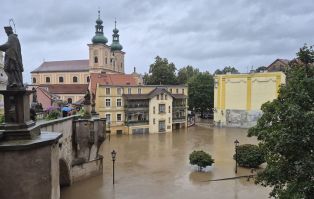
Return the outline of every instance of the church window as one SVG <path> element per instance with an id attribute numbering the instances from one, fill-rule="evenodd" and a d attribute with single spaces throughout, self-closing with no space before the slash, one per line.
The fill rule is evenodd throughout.
<path id="1" fill-rule="evenodd" d="M 59 77 L 59 83 L 63 83 L 64 82 L 64 78 L 63 77 Z"/>
<path id="2" fill-rule="evenodd" d="M 50 77 L 46 77 L 46 83 L 50 83 Z"/>
<path id="3" fill-rule="evenodd" d="M 90 81 L 90 77 L 88 75 L 86 79 L 87 81 L 88 84 Z"/>
<path id="4" fill-rule="evenodd" d="M 68 98 L 67 100 L 69 104 L 72 104 L 72 98 Z"/>
<path id="5" fill-rule="evenodd" d="M 96 55 L 94 58 L 94 63 L 98 63 L 98 57 Z"/>
<path id="6" fill-rule="evenodd" d="M 36 78 L 33 78 L 33 83 L 36 83 Z"/>
<path id="7" fill-rule="evenodd" d="M 78 77 L 74 76 L 73 79 L 73 83 L 77 83 L 78 81 Z"/>
<path id="8" fill-rule="evenodd" d="M 107 64 L 107 56 L 105 59 L 105 64 Z"/>

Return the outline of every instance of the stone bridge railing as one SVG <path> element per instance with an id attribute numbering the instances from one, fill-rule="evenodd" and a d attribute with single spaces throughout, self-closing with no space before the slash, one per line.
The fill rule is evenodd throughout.
<path id="1" fill-rule="evenodd" d="M 62 133 L 62 136 L 59 141 L 59 166 L 60 186 L 66 186 L 70 185 L 74 182 L 97 174 L 102 173 L 102 157 L 98 153 L 99 148 L 105 139 L 105 120 L 101 119 L 81 119 L 77 116 L 70 116 L 68 117 L 60 118 L 55 120 L 47 121 L 38 121 L 36 125 L 39 125 L 42 132 L 55 132 Z"/>

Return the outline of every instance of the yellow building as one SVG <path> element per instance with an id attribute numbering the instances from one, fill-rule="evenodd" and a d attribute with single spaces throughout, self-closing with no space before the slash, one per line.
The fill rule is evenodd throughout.
<path id="1" fill-rule="evenodd" d="M 281 72 L 266 72 L 262 73 L 236 74 L 215 75 L 214 102 L 214 121 L 216 126 L 250 127 L 255 125 L 257 120 L 261 115 L 261 105 L 266 102 L 277 98 L 280 85 L 285 83 L 285 75 Z"/>
<path id="2" fill-rule="evenodd" d="M 135 77 L 131 75 L 107 74 L 91 74 L 92 92 L 96 92 L 96 110 L 100 115 L 101 118 L 106 118 L 110 123 L 108 128 L 112 134 L 124 134 L 153 133 L 170 132 L 174 129 L 187 127 L 187 98 L 188 88 L 184 85 L 138 85 Z"/>

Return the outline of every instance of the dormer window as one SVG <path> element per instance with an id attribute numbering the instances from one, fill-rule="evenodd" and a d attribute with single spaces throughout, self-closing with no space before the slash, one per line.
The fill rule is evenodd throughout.
<path id="1" fill-rule="evenodd" d="M 36 78 L 34 78 L 32 79 L 34 84 L 36 83 Z"/>

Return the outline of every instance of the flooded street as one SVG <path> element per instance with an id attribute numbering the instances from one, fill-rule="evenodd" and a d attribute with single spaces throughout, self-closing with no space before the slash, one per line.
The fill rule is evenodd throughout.
<path id="1" fill-rule="evenodd" d="M 247 129 L 229 128 L 208 128 L 196 126 L 188 129 L 183 129 L 169 133 L 164 134 L 112 136 L 110 142 L 106 140 L 103 147 L 104 165 L 104 171 L 103 176 L 99 176 L 83 181 L 79 182 L 61 190 L 61 199 L 102 199 L 106 198 L 111 199 L 142 199 L 146 198 L 155 199 L 172 199 L 176 198 L 185 199 L 200 199 L 204 198 L 223 199 L 260 199 L 268 198 L 269 189 L 255 184 L 251 181 L 249 183 L 245 177 L 241 179 L 210 182 L 208 180 L 233 177 L 235 176 L 234 169 L 235 163 L 232 157 L 234 153 L 234 140 L 238 139 L 240 144 L 251 143 L 256 143 L 256 139 L 246 137 Z M 196 172 L 194 167 L 189 164 L 189 154 L 194 150 L 203 150 L 211 154 L 216 161 L 209 172 Z M 117 153 L 115 167 L 115 186 L 112 185 L 112 168 L 111 151 L 114 149 Z M 238 176 L 251 174 L 249 169 L 238 168 Z"/>

